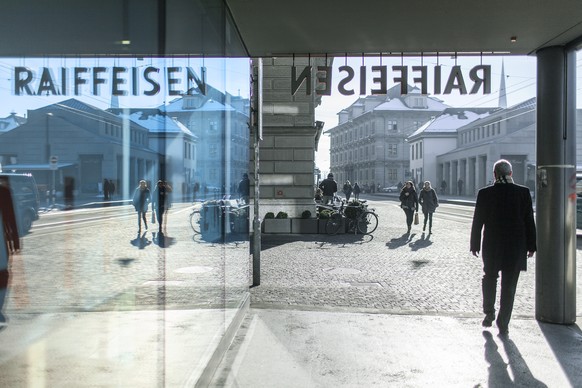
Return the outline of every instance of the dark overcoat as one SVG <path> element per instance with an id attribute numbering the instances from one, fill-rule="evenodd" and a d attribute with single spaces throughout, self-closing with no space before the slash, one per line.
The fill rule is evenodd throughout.
<path id="1" fill-rule="evenodd" d="M 418 197 L 416 191 L 412 188 L 408 189 L 405 185 L 400 192 L 399 200 L 401 201 L 401 207 L 405 210 L 410 209 L 408 210 L 418 211 Z M 406 195 L 407 192 L 410 195 Z"/>
<path id="2" fill-rule="evenodd" d="M 527 267 L 527 251 L 536 251 L 536 232 L 531 195 L 527 187 L 511 183 L 498 183 L 479 190 L 477 198 L 471 231 L 470 252 L 481 251 L 485 268 L 497 271 L 502 270 L 520 270 L 525 271 Z"/>
<path id="3" fill-rule="evenodd" d="M 419 202 L 422 206 L 422 213 L 434 213 L 439 205 L 438 198 L 434 189 L 427 190 L 423 188 L 420 192 L 419 198 Z"/>

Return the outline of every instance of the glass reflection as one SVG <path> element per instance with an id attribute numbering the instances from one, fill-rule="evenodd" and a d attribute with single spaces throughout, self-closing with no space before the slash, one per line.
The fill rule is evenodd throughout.
<path id="1" fill-rule="evenodd" d="M 248 196 L 241 194 L 239 180 L 249 172 L 249 92 L 250 66 L 248 59 L 138 58 L 23 58 L 1 60 L 0 77 L 13 83 L 10 90 L 0 89 L 4 101 L 11 111 L 0 114 L 0 177 L 9 173 L 27 177 L 32 184 L 22 184 L 12 196 L 30 204 L 16 208 L 14 219 L 22 233 L 22 249 L 9 260 L 5 250 L 0 265 L 0 302 L 9 321 L 1 323 L 0 386 L 23 386 L 34 380 L 48 386 L 58 386 L 90 368 L 98 370 L 88 383 L 107 381 L 128 382 L 138 386 L 180 385 L 195 379 L 248 294 Z M 3 220 L 9 202 L 1 200 Z"/>

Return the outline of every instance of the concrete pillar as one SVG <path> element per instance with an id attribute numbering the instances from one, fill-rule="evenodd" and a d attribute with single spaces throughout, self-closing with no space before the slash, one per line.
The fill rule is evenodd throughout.
<path id="1" fill-rule="evenodd" d="M 575 52 L 565 52 L 564 47 L 548 47 L 537 52 L 537 164 L 537 183 L 536 210 L 538 251 L 536 257 L 536 319 L 546 322 L 564 324 L 573 324 L 576 318 L 576 204 L 575 181 L 576 177 L 575 140 Z"/>

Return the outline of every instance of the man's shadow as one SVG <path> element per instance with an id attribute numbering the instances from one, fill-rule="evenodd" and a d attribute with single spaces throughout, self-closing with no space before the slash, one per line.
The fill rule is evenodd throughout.
<path id="1" fill-rule="evenodd" d="M 547 388 L 547 385 L 535 378 L 526 363 L 513 341 L 506 336 L 498 336 L 502 342 L 505 354 L 508 360 L 507 364 L 499 352 L 497 344 L 491 332 L 484 330 L 483 335 L 485 339 L 484 350 L 485 361 L 490 365 L 488 371 L 488 387 L 506 387 L 515 386 L 524 387 Z M 510 377 L 513 376 L 514 380 Z"/>
<path id="2" fill-rule="evenodd" d="M 142 234 L 141 235 L 138 231 L 136 238 L 132 240 L 131 239 L 131 244 L 135 246 L 139 249 L 144 249 L 148 246 L 151 245 L 151 242 L 146 236 L 147 231 Z"/>

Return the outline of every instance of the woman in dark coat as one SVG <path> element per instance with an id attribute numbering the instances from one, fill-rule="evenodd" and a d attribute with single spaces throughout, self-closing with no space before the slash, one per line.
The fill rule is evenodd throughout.
<path id="1" fill-rule="evenodd" d="M 407 181 L 401 191 L 399 198 L 401 202 L 401 207 L 406 215 L 406 221 L 408 229 L 406 233 L 410 233 L 415 211 L 418 212 L 418 198 L 413 182 Z"/>
<path id="2" fill-rule="evenodd" d="M 133 204 L 136 211 L 138 215 L 138 223 L 139 231 L 141 231 L 141 222 L 143 218 L 146 231 L 148 229 L 147 220 L 146 216 L 149 204 L 151 201 L 151 196 L 150 191 L 145 180 L 140 180 L 139 185 L 136 189 L 133 196 Z"/>
<path id="3" fill-rule="evenodd" d="M 345 195 L 346 199 L 346 202 L 349 202 L 351 194 L 353 189 L 351 184 L 349 180 L 347 180 L 343 186 L 343 191 Z"/>
<path id="4" fill-rule="evenodd" d="M 427 220 L 429 224 L 429 234 L 433 233 L 432 232 L 433 214 L 438 206 L 439 206 L 438 199 L 436 192 L 431 186 L 430 181 L 425 181 L 423 189 L 420 192 L 419 199 L 419 203 L 421 204 L 424 217 L 423 233 L 426 229 L 427 224 Z"/>
<path id="5" fill-rule="evenodd" d="M 170 185 L 165 181 L 159 180 L 153 193 L 152 206 L 152 211 L 155 212 L 158 219 L 159 231 L 161 234 L 163 226 L 165 227 L 164 221 L 166 220 L 165 214 L 167 210 L 171 207 L 171 195 L 172 189 Z"/>
<path id="6" fill-rule="evenodd" d="M 354 183 L 353 190 L 354 198 L 355 200 L 359 200 L 359 195 L 361 191 L 361 189 L 358 183 Z"/>

